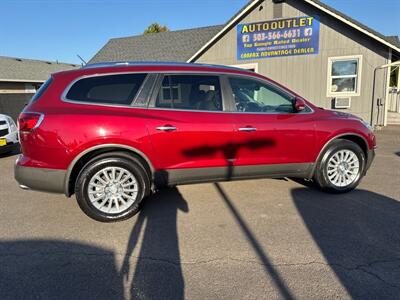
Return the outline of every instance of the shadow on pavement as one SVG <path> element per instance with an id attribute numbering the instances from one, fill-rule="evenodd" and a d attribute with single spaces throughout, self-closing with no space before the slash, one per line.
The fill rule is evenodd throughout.
<path id="1" fill-rule="evenodd" d="M 126 282 L 131 282 L 131 288 L 130 293 L 132 299 L 184 299 L 184 281 L 181 266 L 178 235 L 177 228 L 177 215 L 178 211 L 188 212 L 189 210 L 187 203 L 176 188 L 165 189 L 147 199 L 145 205 L 141 211 L 130 235 L 122 267 L 120 273 Z M 138 246 L 139 237 L 141 237 L 141 244 L 137 256 L 136 266 L 134 270 L 130 270 L 130 264 L 129 260 Z"/>
<path id="2" fill-rule="evenodd" d="M 283 299 L 294 299 L 289 289 L 286 285 L 284 281 L 274 267 L 270 261 L 265 251 L 262 247 L 242 216 L 219 183 L 215 183 L 215 186 L 219 194 L 238 224 L 245 235 L 249 243 L 252 247 L 255 252 L 262 263 L 264 267 L 268 279 L 272 279 L 273 282 L 280 293 Z"/>
<path id="3" fill-rule="evenodd" d="M 0 299 L 123 299 L 123 287 L 121 278 L 116 267 L 113 252 L 101 248 L 78 243 L 53 240 L 24 240 L 20 241 L 0 241 Z"/>
<path id="4" fill-rule="evenodd" d="M 292 190 L 292 195 L 294 203 L 307 228 L 324 256 L 331 269 L 336 273 L 337 277 L 353 299 L 380 299 L 385 298 L 398 299 L 400 292 L 400 201 L 365 190 L 356 190 L 346 194 L 336 195 L 328 194 L 307 188 L 297 188 Z"/>
<path id="5" fill-rule="evenodd" d="M 131 299 L 184 299 L 184 281 L 181 268 L 179 245 L 177 229 L 177 216 L 178 210 L 188 213 L 188 205 L 176 188 L 170 188 L 156 194 L 146 200 L 146 204 L 140 213 L 131 232 L 121 269 L 117 269 L 114 252 L 97 247 L 78 243 L 53 240 L 38 240 L 0 241 L 0 299 L 124 299 L 124 284 L 130 286 Z M 138 254 L 134 255 L 134 250 L 139 247 Z"/>
<path id="6" fill-rule="evenodd" d="M 20 154 L 21 153 L 20 149 L 20 145 L 18 144 L 10 147 L 7 151 L 8 152 L 3 151 L 0 147 L 0 159 Z"/>

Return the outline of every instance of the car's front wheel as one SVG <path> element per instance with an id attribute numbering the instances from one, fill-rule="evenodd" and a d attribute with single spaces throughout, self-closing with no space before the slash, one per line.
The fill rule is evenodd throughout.
<path id="1" fill-rule="evenodd" d="M 78 176 L 75 188 L 75 192 L 78 203 L 82 210 L 90 217 L 96 220 L 104 222 L 120 221 L 129 218 L 138 212 L 143 198 L 148 194 L 149 188 L 149 181 L 146 171 L 139 161 L 132 157 L 124 153 L 110 153 L 96 158 L 87 163 Z"/>
<path id="2" fill-rule="evenodd" d="M 365 154 L 359 145 L 351 141 L 338 139 L 331 143 L 324 152 L 321 159 L 317 164 L 314 176 L 316 183 L 323 189 L 331 192 L 342 193 L 350 191 L 356 188 L 364 174 L 365 164 Z"/>

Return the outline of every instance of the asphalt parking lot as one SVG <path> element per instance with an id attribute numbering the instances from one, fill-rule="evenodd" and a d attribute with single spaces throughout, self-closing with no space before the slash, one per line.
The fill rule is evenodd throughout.
<path id="1" fill-rule="evenodd" d="M 272 180 L 258 180 L 182 186 L 175 189 L 166 189 L 148 199 L 140 214 L 127 221 L 111 224 L 98 223 L 88 218 L 80 211 L 74 198 L 68 199 L 61 195 L 20 190 L 13 178 L 13 165 L 16 155 L 0 158 L 0 299 L 46 298 L 51 299 L 120 299 L 124 298 L 143 299 L 312 299 L 353 298 L 358 299 L 399 298 L 400 292 L 400 127 L 391 126 L 377 132 L 379 148 L 373 166 L 357 190 L 344 195 L 327 195 L 313 188 L 288 179 Z"/>

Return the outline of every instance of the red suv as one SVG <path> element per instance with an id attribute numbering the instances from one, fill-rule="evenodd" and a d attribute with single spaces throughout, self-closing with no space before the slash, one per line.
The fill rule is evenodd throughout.
<path id="1" fill-rule="evenodd" d="M 313 179 L 322 189 L 335 192 L 346 192 L 355 188 L 366 173 L 374 157 L 375 137 L 369 125 L 359 118 L 349 114 L 320 109 L 281 85 L 253 72 L 222 66 L 176 63 L 106 63 L 86 66 L 78 70 L 56 73 L 43 85 L 19 117 L 19 130 L 22 153 L 16 162 L 15 177 L 21 187 L 76 196 L 79 205 L 88 216 L 100 221 L 114 221 L 128 218 L 137 212 L 143 199 L 160 186 L 204 182 L 269 177 L 292 177 Z"/>

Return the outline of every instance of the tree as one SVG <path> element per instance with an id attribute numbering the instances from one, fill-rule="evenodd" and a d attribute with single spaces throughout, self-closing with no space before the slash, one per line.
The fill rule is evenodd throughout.
<path id="1" fill-rule="evenodd" d="M 157 23 L 152 23 L 151 25 L 147 27 L 143 33 L 144 34 L 149 34 L 163 32 L 169 31 L 169 29 L 165 26 L 161 25 Z"/>

